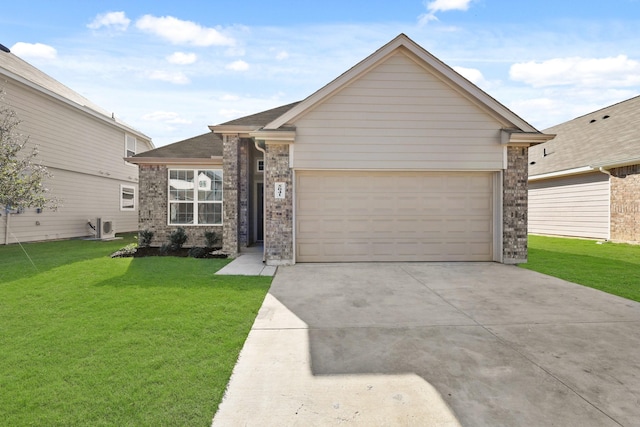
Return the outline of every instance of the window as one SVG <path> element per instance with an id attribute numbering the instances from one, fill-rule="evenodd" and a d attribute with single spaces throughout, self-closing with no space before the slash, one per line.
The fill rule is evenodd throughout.
<path id="1" fill-rule="evenodd" d="M 263 172 L 264 170 L 264 161 L 263 159 L 259 159 L 258 161 L 257 159 L 256 170 L 258 172 Z"/>
<path id="2" fill-rule="evenodd" d="M 135 210 L 135 187 L 126 185 L 120 185 L 120 211 L 130 211 Z"/>
<path id="3" fill-rule="evenodd" d="M 169 225 L 222 225 L 222 220 L 223 186 L 222 177 L 222 170 L 190 169 L 169 169 L 169 187 L 168 202 L 169 208 Z"/>
<path id="4" fill-rule="evenodd" d="M 136 153 L 136 149 L 137 141 L 135 137 L 126 134 L 125 139 L 125 157 L 132 157 L 137 154 Z"/>

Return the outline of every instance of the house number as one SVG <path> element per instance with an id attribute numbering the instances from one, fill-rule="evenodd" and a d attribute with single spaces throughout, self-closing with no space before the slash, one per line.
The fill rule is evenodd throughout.
<path id="1" fill-rule="evenodd" d="M 278 199 L 283 199 L 285 198 L 286 184 L 283 182 L 276 182 L 275 185 L 275 198 Z"/>

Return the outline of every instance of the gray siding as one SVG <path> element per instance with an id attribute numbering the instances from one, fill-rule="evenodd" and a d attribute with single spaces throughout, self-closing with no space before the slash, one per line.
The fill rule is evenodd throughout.
<path id="1" fill-rule="evenodd" d="M 116 231 L 133 231 L 137 229 L 137 211 L 120 211 L 120 184 L 135 186 L 137 195 L 138 167 L 125 162 L 125 130 L 102 120 L 24 85 L 10 80 L 4 84 L 6 92 L 5 102 L 16 111 L 21 122 L 20 129 L 21 133 L 29 136 L 29 146 L 38 145 L 39 149 L 38 159 L 51 170 L 54 176 L 47 185 L 58 198 L 62 199 L 62 207 L 56 212 L 44 212 L 38 215 L 32 208 L 20 215 L 12 215 L 10 242 L 40 240 L 87 236 L 91 231 L 85 226 L 88 219 L 95 221 L 96 217 L 108 217 L 115 220 Z M 151 148 L 150 142 L 137 137 L 137 152 L 143 152 Z M 5 219 L 4 214 L 0 226 L 0 244 L 5 243 Z"/>
<path id="2" fill-rule="evenodd" d="M 398 52 L 294 122 L 296 133 L 293 162 L 294 168 L 312 169 L 473 170 L 498 170 L 503 168 L 504 151 L 499 142 L 501 124 L 469 100 L 402 53 Z"/>
<path id="3" fill-rule="evenodd" d="M 610 202 L 609 179 L 608 175 L 600 173 L 593 173 L 568 177 L 551 179 L 540 181 L 529 182 L 529 233 L 544 234 L 603 239 L 609 239 L 609 210 Z"/>

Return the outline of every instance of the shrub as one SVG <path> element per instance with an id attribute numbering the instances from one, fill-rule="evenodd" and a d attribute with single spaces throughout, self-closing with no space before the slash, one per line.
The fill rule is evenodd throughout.
<path id="1" fill-rule="evenodd" d="M 220 241 L 220 237 L 218 233 L 214 231 L 207 231 L 204 233 L 206 244 L 206 246 L 211 248 L 216 246 Z"/>
<path id="2" fill-rule="evenodd" d="M 158 250 L 161 255 L 166 255 L 170 252 L 171 248 L 171 245 L 168 243 L 164 243 L 166 244 L 161 245 L 159 249 Z"/>
<path id="3" fill-rule="evenodd" d="M 183 228 L 178 228 L 172 232 L 169 237 L 170 243 L 170 249 L 176 251 L 182 248 L 182 247 L 188 238 L 187 234 Z"/>
<path id="4" fill-rule="evenodd" d="M 207 255 L 207 251 L 205 248 L 201 247 L 194 247 L 190 248 L 188 253 L 189 257 L 198 258 L 203 258 Z"/>
<path id="5" fill-rule="evenodd" d="M 150 246 L 152 240 L 154 235 L 154 232 L 150 230 L 146 229 L 147 230 L 140 231 L 139 234 L 139 247 L 145 248 Z"/>

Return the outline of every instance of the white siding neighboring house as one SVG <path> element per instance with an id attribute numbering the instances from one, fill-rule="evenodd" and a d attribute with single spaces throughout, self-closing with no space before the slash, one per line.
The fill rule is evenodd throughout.
<path id="1" fill-rule="evenodd" d="M 530 233 L 601 239 L 629 242 L 640 242 L 640 97 L 635 97 L 547 129 L 544 132 L 558 135 L 553 140 L 531 148 L 529 152 L 529 229 Z"/>
<path id="2" fill-rule="evenodd" d="M 122 122 L 90 101 L 11 53 L 0 50 L 0 86 L 5 92 L 4 102 L 15 111 L 21 121 L 20 132 L 29 137 L 30 144 L 39 145 L 39 159 L 55 176 L 46 183 L 52 194 L 62 200 L 62 206 L 55 212 L 45 210 L 41 212 L 31 209 L 7 216 L 4 206 L 0 212 L 0 244 L 89 236 L 93 235 L 93 230 L 86 224 L 89 220 L 95 225 L 97 217 L 112 221 L 116 232 L 137 231 L 138 215 L 138 166 L 125 162 L 124 158 L 154 148 L 150 138 Z"/>

